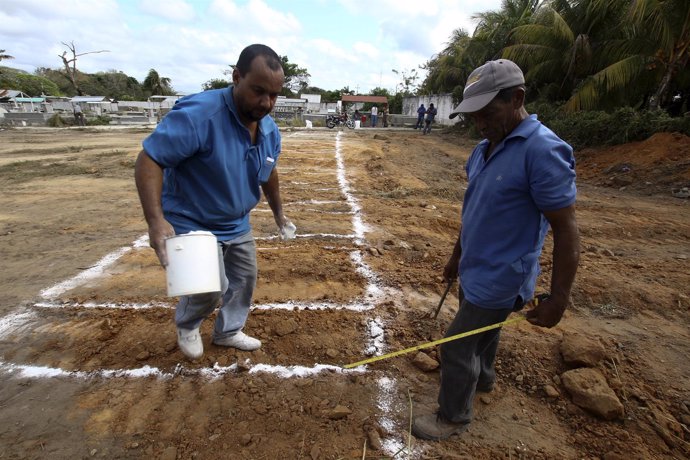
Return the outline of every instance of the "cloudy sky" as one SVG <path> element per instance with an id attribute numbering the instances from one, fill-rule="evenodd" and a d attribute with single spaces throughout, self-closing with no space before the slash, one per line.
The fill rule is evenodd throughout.
<path id="1" fill-rule="evenodd" d="M 105 50 L 109 52 L 81 56 L 77 62 L 78 70 L 90 73 L 115 69 L 143 81 L 150 68 L 155 68 L 161 76 L 171 78 L 174 89 L 186 94 L 200 91 L 202 83 L 213 78 L 224 78 L 223 71 L 236 62 L 239 52 L 250 43 L 263 43 L 310 72 L 310 85 L 330 90 L 346 87 L 364 94 L 378 86 L 392 90 L 402 79 L 391 70 L 409 73 L 416 69 L 444 47 L 455 28 L 463 28 L 471 34 L 476 24 L 471 18 L 472 14 L 500 9 L 501 0 L 116 0 L 0 0 L 0 48 L 15 58 L 0 64 L 32 72 L 38 67 L 61 68 L 60 54 L 67 49 L 61 42 L 74 42 L 78 53 Z"/>

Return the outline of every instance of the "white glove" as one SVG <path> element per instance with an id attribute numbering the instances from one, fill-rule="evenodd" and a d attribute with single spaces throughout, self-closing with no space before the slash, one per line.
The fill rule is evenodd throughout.
<path id="1" fill-rule="evenodd" d="M 296 235 L 296 226 L 288 219 L 286 218 L 284 226 L 280 227 L 280 236 L 282 240 L 294 239 Z"/>

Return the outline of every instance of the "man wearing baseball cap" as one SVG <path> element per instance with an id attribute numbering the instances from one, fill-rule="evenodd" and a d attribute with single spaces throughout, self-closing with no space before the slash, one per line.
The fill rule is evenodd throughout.
<path id="1" fill-rule="evenodd" d="M 567 306 L 579 259 L 579 237 L 574 208 L 576 194 L 573 149 L 525 110 L 525 81 L 521 69 L 510 60 L 500 59 L 486 63 L 472 72 L 465 85 L 462 101 L 450 119 L 463 112 L 485 139 L 475 147 L 466 165 L 468 184 L 463 203 L 461 228 L 452 254 L 444 270 L 444 277 L 448 283 L 460 275 L 460 309 L 447 330 L 446 337 L 504 321 L 512 312 L 520 309 L 534 297 L 536 281 L 540 271 L 539 259 L 549 226 L 553 232 L 552 268 L 550 293 L 526 314 L 528 321 L 537 326 L 552 327 L 559 323 Z M 500 328 L 441 344 L 441 381 L 437 412 L 415 417 L 412 432 L 421 439 L 442 440 L 466 430 L 472 418 L 472 404 L 476 391 L 489 392 L 493 390 L 496 378 L 494 363 L 499 340 Z"/>

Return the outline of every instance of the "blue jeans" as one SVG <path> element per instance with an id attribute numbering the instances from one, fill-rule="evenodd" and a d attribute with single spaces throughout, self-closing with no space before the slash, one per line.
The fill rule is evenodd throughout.
<path id="1" fill-rule="evenodd" d="M 372 127 L 376 127 L 377 121 L 377 115 L 371 115 L 371 125 Z"/>
<path id="2" fill-rule="evenodd" d="M 441 344 L 441 386 L 438 398 L 440 415 L 448 421 L 456 423 L 469 423 L 472 418 L 472 406 L 477 386 L 491 386 L 495 380 L 494 363 L 500 336 L 500 328 L 488 331 Z M 483 308 L 463 300 L 459 310 L 446 333 L 447 337 L 504 321 L 514 309 L 493 309 Z"/>
<path id="3" fill-rule="evenodd" d="M 424 119 L 423 120 L 423 115 L 419 116 L 418 117 L 417 122 L 414 129 L 417 129 L 423 127 L 423 123 Z"/>
<path id="4" fill-rule="evenodd" d="M 213 312 L 222 299 L 221 305 L 214 325 L 213 340 L 220 339 L 234 335 L 242 329 L 246 322 L 249 312 L 257 276 L 256 249 L 253 236 L 250 232 L 235 239 L 219 243 L 218 254 L 221 282 L 221 291 L 180 297 L 176 307 L 175 322 L 178 328 L 195 329 Z"/>

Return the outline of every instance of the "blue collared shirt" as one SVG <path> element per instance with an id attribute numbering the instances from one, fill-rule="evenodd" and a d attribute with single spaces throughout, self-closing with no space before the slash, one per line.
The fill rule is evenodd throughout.
<path id="1" fill-rule="evenodd" d="M 144 140 L 143 147 L 147 154 L 164 169 L 162 204 L 165 217 L 173 226 L 177 234 L 198 230 L 210 231 L 221 241 L 233 239 L 250 231 L 249 213 L 260 200 L 260 184 L 267 181 L 278 160 L 281 149 L 281 137 L 277 126 L 271 117 L 267 116 L 260 120 L 256 144 L 252 145 L 249 131 L 240 121 L 230 88 L 206 91 L 180 99 L 164 118 L 153 133 Z"/>
<path id="2" fill-rule="evenodd" d="M 526 301 L 533 297 L 537 277 L 540 271 L 539 259 L 549 224 L 542 212 L 561 209 L 572 205 L 576 198 L 574 159 L 571 147 L 538 121 L 536 115 L 531 115 L 520 123 L 494 150 L 488 160 L 484 161 L 484 154 L 490 143 L 486 139 L 476 146 L 466 165 L 468 184 L 463 203 L 461 241 L 462 253 L 459 270 L 463 290 L 468 302 L 490 308 L 512 308 L 518 295 Z"/>

